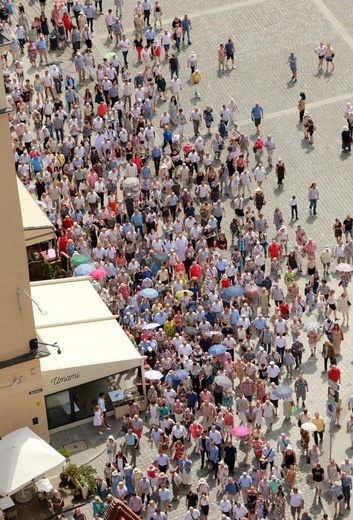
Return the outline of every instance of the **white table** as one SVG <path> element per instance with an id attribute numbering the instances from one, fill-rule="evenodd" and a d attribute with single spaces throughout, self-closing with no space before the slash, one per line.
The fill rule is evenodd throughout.
<path id="1" fill-rule="evenodd" d="M 15 506 L 15 504 L 11 498 L 10 496 L 6 496 L 0 499 L 0 509 L 5 510 L 10 508 L 11 507 Z"/>

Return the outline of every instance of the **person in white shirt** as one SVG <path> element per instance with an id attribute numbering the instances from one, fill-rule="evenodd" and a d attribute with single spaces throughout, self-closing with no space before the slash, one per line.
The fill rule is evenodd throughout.
<path id="1" fill-rule="evenodd" d="M 351 461 L 347 458 L 346 457 L 342 463 L 341 462 L 340 468 L 341 466 L 341 471 L 346 473 L 348 475 L 352 476 L 353 474 L 353 465 Z"/>
<path id="2" fill-rule="evenodd" d="M 247 189 L 249 197 L 250 199 L 254 198 L 252 196 L 251 186 L 250 188 L 251 180 L 251 176 L 250 172 L 246 169 L 240 174 L 240 181 L 242 188 L 242 196 L 244 199 L 245 195 L 245 188 Z"/>
<path id="3" fill-rule="evenodd" d="M 170 83 L 170 90 L 173 96 L 174 95 L 178 101 L 179 103 L 180 93 L 182 89 L 181 83 L 178 77 L 176 76 L 174 76 Z"/>
<path id="4" fill-rule="evenodd" d="M 199 510 L 192 507 L 190 507 L 184 517 L 184 520 L 197 520 L 199 517 L 200 519 L 200 512 Z"/>
<path id="5" fill-rule="evenodd" d="M 265 420 L 266 426 L 268 431 L 271 431 L 273 422 L 275 417 L 275 408 L 273 404 L 267 399 L 262 405 L 262 410 L 263 416 Z"/>
<path id="6" fill-rule="evenodd" d="M 291 490 L 290 495 L 290 499 L 291 513 L 294 520 L 295 520 L 296 516 L 297 514 L 298 516 L 298 520 L 299 520 L 301 511 L 304 506 L 304 498 L 302 492 L 298 490 L 296 486 Z"/>
<path id="7" fill-rule="evenodd" d="M 316 48 L 314 52 L 318 55 L 319 62 L 318 63 L 318 70 L 319 72 L 323 70 L 323 62 L 325 57 L 326 47 L 324 43 L 322 42 L 320 42 L 320 44 L 318 48 Z"/>
<path id="8" fill-rule="evenodd" d="M 257 183 L 258 187 L 262 188 L 261 187 L 263 182 L 263 180 L 267 178 L 266 170 L 261 162 L 259 162 L 258 166 L 255 168 L 254 173 L 254 179 Z"/>
<path id="9" fill-rule="evenodd" d="M 248 511 L 246 507 L 242 504 L 238 502 L 233 507 L 233 516 L 234 520 L 242 520 L 248 513 Z"/>

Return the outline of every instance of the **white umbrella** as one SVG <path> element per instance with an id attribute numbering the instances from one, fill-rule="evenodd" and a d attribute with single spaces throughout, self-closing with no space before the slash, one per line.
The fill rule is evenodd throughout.
<path id="1" fill-rule="evenodd" d="M 230 387 L 232 386 L 232 382 L 231 379 L 226 376 L 220 375 L 215 377 L 214 382 L 218 385 L 222 387 Z"/>
<path id="2" fill-rule="evenodd" d="M 49 471 L 61 466 L 65 463 L 66 459 L 47 443 L 27 427 L 23 427 L 3 437 L 0 442 L 0 457 L 2 469 L 0 473 L 0 495 L 4 496 L 13 494 L 19 491 L 34 480 Z"/>
<path id="3" fill-rule="evenodd" d="M 310 422 L 306 422 L 301 425 L 301 429 L 302 429 L 309 432 L 313 432 L 317 431 L 317 428 L 314 424 Z"/>
<path id="4" fill-rule="evenodd" d="M 127 177 L 123 182 L 123 187 L 126 188 L 131 188 L 136 186 L 139 185 L 139 181 L 137 178 L 131 177 Z"/>
<path id="5" fill-rule="evenodd" d="M 160 372 L 156 370 L 148 370 L 144 372 L 145 378 L 152 380 L 158 380 L 163 378 L 163 374 Z"/>
<path id="6" fill-rule="evenodd" d="M 143 325 L 142 330 L 152 330 L 161 326 L 157 323 L 150 323 L 148 324 Z"/>

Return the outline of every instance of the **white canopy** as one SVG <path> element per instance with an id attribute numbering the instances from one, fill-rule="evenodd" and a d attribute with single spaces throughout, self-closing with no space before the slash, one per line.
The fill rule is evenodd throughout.
<path id="1" fill-rule="evenodd" d="M 26 247 L 45 241 L 53 239 L 55 236 L 53 224 L 52 224 L 22 183 L 18 177 L 17 179 L 18 189 L 22 216 L 22 220 L 25 236 L 25 243 Z"/>
<path id="2" fill-rule="evenodd" d="M 51 355 L 40 359 L 43 380 L 44 394 L 49 395 L 79 385 L 141 366 L 143 359 L 93 287 L 89 279 L 81 277 L 62 280 L 37 282 L 31 283 L 31 295 L 36 302 L 48 312 L 45 316 L 41 315 L 37 307 L 33 304 L 34 318 L 39 341 L 52 344 L 57 342 L 61 350 L 61 355 L 56 348 L 47 347 Z"/>
<path id="3" fill-rule="evenodd" d="M 0 495 L 4 496 L 16 493 L 34 480 L 47 472 L 60 466 L 65 463 L 65 458 L 47 443 L 27 427 L 23 427 L 3 437 L 0 441 L 0 458 L 1 462 L 0 481 Z"/>

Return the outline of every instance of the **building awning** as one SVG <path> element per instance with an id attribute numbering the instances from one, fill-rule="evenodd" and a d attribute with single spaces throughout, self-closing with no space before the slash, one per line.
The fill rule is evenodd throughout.
<path id="1" fill-rule="evenodd" d="M 19 178 L 17 178 L 18 189 L 22 216 L 22 220 L 25 236 L 25 243 L 26 247 L 50 240 L 55 239 L 54 227 L 47 217 L 27 190 Z"/>
<path id="2" fill-rule="evenodd" d="M 143 359 L 98 294 L 88 279 L 71 279 L 37 282 L 31 284 L 31 296 L 39 305 L 47 311 L 47 315 L 42 315 L 34 303 L 33 308 L 38 340 L 50 344 L 57 342 L 61 350 L 61 355 L 55 347 L 47 347 L 51 355 L 46 358 L 41 359 L 41 366 L 44 390 L 45 396 L 63 390 L 117 373 L 141 366 Z"/>

